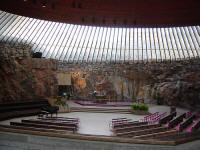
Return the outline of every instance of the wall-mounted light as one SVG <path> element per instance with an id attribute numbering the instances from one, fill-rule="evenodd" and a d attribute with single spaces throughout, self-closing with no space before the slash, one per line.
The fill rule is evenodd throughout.
<path id="1" fill-rule="evenodd" d="M 46 6 L 46 1 L 43 1 L 42 3 L 42 7 L 45 8 Z"/>

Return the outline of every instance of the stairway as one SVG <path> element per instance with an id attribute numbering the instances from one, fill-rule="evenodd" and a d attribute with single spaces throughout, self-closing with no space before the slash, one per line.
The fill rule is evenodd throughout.
<path id="1" fill-rule="evenodd" d="M 131 114 L 131 110 L 129 109 L 120 109 L 106 108 L 90 108 L 76 107 L 71 107 L 70 110 L 70 112 L 84 112 L 99 113 L 120 113 L 127 114 Z"/>

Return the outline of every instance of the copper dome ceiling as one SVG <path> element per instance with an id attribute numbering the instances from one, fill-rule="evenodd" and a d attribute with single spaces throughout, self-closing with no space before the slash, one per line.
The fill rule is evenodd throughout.
<path id="1" fill-rule="evenodd" d="M 0 0 L 0 10 L 6 11 L 12 13 L 24 16 L 66 23 L 88 25 L 120 27 L 162 27 L 181 26 L 200 25 L 200 15 L 199 11 L 200 7 L 200 0 Z"/>

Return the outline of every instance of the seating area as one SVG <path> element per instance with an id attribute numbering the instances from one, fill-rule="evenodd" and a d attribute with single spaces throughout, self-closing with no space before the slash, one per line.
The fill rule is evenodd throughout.
<path id="1" fill-rule="evenodd" d="M 36 115 L 42 114 L 45 115 L 57 113 L 58 109 L 59 108 L 52 107 L 46 99 L 38 99 L 36 100 L 27 100 L 23 102 L 22 101 L 18 102 L 6 103 L 0 103 L 0 121 L 9 119 L 19 117 L 31 116 Z"/>
<path id="2" fill-rule="evenodd" d="M 188 129 L 190 129 L 190 132 L 196 131 L 199 129 L 200 123 L 200 119 L 196 119 L 197 117 L 195 116 L 198 116 L 194 112 L 190 113 L 186 112 L 176 116 L 177 112 L 174 112 L 170 114 L 166 115 L 168 113 L 163 113 L 159 115 L 159 113 L 157 112 L 150 115 L 146 116 L 138 121 L 131 121 L 130 119 L 126 118 L 120 118 L 112 119 L 111 124 L 112 124 L 112 128 L 113 136 L 124 137 L 134 138 L 141 139 L 155 139 L 159 140 L 160 138 L 163 139 L 166 137 L 177 136 L 177 135 L 187 133 Z M 164 116 L 165 115 L 167 116 L 160 118 L 158 122 L 153 121 L 151 121 L 160 116 Z"/>
<path id="3" fill-rule="evenodd" d="M 10 122 L 10 125 L 0 125 L 0 126 L 8 128 L 20 129 L 25 130 L 37 131 L 46 132 L 52 132 L 66 134 L 72 134 L 77 133 L 77 131 L 79 127 L 79 119 L 77 118 L 73 118 L 61 117 L 63 118 L 57 117 L 43 117 L 45 118 L 38 117 L 38 119 L 22 119 L 21 122 Z"/>
<path id="4" fill-rule="evenodd" d="M 110 127 L 109 135 L 106 135 L 106 138 L 120 139 L 122 140 L 127 139 L 136 140 L 157 141 L 169 141 L 186 139 L 188 135 L 191 139 L 194 132 L 199 132 L 200 120 L 198 113 L 192 112 L 191 113 L 185 112 L 184 113 L 179 111 L 178 113 L 176 112 L 169 114 L 169 112 L 161 112 L 163 113 L 156 112 L 149 115 L 142 117 L 138 116 L 137 115 L 138 119 L 134 119 L 134 117 L 126 117 L 134 114 L 121 114 L 119 117 L 113 118 L 110 116 L 109 124 L 104 124 Z M 88 135 L 83 132 L 83 124 L 87 123 L 88 119 L 84 120 L 80 120 L 78 115 L 73 116 L 73 113 L 65 114 L 53 115 L 49 115 L 51 112 L 47 109 L 51 106 L 47 102 L 43 102 L 44 106 L 40 107 L 40 113 L 33 117 L 21 118 L 10 120 L 5 124 L 0 124 L 0 127 L 13 130 L 14 131 L 18 130 L 21 131 L 31 133 L 35 131 L 35 133 L 42 133 L 52 135 L 56 132 L 56 135 L 65 136 L 83 136 Z M 95 131 L 98 127 L 94 128 L 88 123 L 88 127 L 84 129 L 88 129 L 92 127 Z M 52 108 L 53 111 L 52 112 L 56 114 L 56 108 Z M 35 106 L 34 104 L 30 102 L 31 106 Z M 23 107 L 32 108 L 27 105 Z M 92 136 L 97 135 L 90 132 Z M 11 107 L 8 110 L 12 111 Z"/>

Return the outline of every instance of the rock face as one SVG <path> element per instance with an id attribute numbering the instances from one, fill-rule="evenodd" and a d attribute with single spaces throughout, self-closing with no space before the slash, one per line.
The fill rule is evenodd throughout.
<path id="1" fill-rule="evenodd" d="M 162 104 L 175 105 L 187 107 L 193 106 L 200 105 L 200 59 L 193 59 L 189 60 L 173 61 L 174 62 L 167 61 L 163 62 L 135 63 L 130 63 L 108 64 L 104 63 L 98 64 L 90 64 L 86 63 L 78 64 L 68 64 L 58 63 L 58 69 L 61 71 L 71 73 L 73 81 L 74 95 L 81 99 L 86 98 L 92 98 L 92 92 L 95 90 L 100 91 L 101 95 L 103 95 L 108 99 L 119 101 L 135 101 L 136 99 L 140 99 L 143 101 Z"/>
<path id="2" fill-rule="evenodd" d="M 115 101 L 134 101 L 137 97 L 141 98 L 144 94 L 142 87 L 146 83 L 147 75 L 139 72 L 131 68 L 133 66 L 128 66 L 125 64 L 97 64 L 93 65 L 89 64 L 67 64 L 59 63 L 58 66 L 58 70 L 60 71 L 67 72 L 72 74 L 73 88 L 74 90 L 73 95 L 77 98 L 84 99 L 84 98 L 88 99 L 92 99 L 95 97 L 92 95 L 93 91 L 97 91 L 99 95 L 103 95 L 105 99 L 109 99 Z"/>
<path id="3" fill-rule="evenodd" d="M 0 101 L 15 101 L 28 99 L 32 99 L 44 97 L 51 97 L 56 96 L 57 92 L 56 67 L 56 61 L 48 59 L 32 58 L 31 55 L 31 51 L 29 47 L 24 45 L 11 46 L 5 43 L 0 43 Z"/>
<path id="4" fill-rule="evenodd" d="M 93 91 L 97 91 L 101 97 L 115 101 L 131 101 L 142 100 L 140 101 L 162 104 L 174 105 L 188 107 L 192 106 L 192 107 L 200 105 L 200 58 L 195 58 L 190 60 L 170 61 L 161 62 L 135 63 L 128 62 L 118 63 L 101 63 L 97 64 L 87 63 L 67 64 L 50 59 L 32 58 L 30 48 L 24 45 L 12 46 L 4 43 L 0 43 L 0 101 L 31 99 L 37 97 L 53 97 L 57 95 L 57 86 L 56 71 L 61 72 L 70 73 L 72 76 L 72 86 L 74 99 L 94 99 Z"/>

